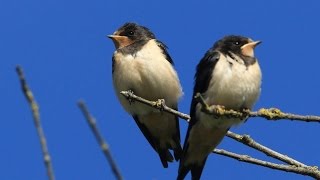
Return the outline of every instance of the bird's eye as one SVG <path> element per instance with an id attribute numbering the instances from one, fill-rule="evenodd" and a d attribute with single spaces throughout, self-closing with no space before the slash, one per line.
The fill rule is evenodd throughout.
<path id="1" fill-rule="evenodd" d="M 235 45 L 239 45 L 240 44 L 239 41 L 235 41 L 234 43 Z"/>
<path id="2" fill-rule="evenodd" d="M 128 35 L 129 34 L 130 35 L 134 35 L 134 31 L 129 31 Z"/>

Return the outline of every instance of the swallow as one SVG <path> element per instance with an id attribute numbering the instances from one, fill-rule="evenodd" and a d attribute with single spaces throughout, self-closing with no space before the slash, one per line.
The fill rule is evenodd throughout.
<path id="1" fill-rule="evenodd" d="M 129 90 L 133 92 L 138 96 L 142 97 L 149 100 L 155 101 L 159 99 L 164 99 L 167 106 L 178 111 L 178 101 L 183 93 L 177 73 L 174 68 L 173 61 L 168 53 L 166 45 L 160 41 L 156 39 L 155 35 L 147 28 L 134 23 L 126 23 L 108 37 L 112 39 L 116 49 L 112 58 L 112 69 L 113 85 L 118 99 L 123 107 L 133 118 L 143 134 L 152 147 L 158 154 L 164 168 L 168 168 L 168 162 L 173 162 L 174 158 L 179 161 L 182 153 L 182 148 L 180 144 L 180 133 L 178 117 L 169 113 L 157 110 L 153 108 L 138 102 L 134 102 L 130 101 L 121 95 L 120 92 Z M 174 156 L 171 154 L 170 150 L 173 150 Z"/>
<path id="2" fill-rule="evenodd" d="M 257 59 L 254 55 L 254 48 L 262 41 L 254 41 L 247 37 L 230 35 L 223 38 L 215 43 L 206 53 L 197 66 L 195 76 L 195 80 L 193 92 L 193 98 L 198 92 L 202 95 L 205 101 L 209 106 L 216 105 L 229 109 L 238 110 L 238 111 L 251 109 L 260 95 L 262 75 Z M 200 178 L 208 156 L 221 141 L 231 126 L 239 124 L 247 118 L 238 118 L 216 117 L 205 113 L 201 111 L 201 105 L 194 97 L 191 102 L 190 115 L 191 118 L 183 148 L 183 153 L 180 162 L 177 180 L 183 180 L 190 170 L 191 174 L 193 180 L 198 180 Z"/>

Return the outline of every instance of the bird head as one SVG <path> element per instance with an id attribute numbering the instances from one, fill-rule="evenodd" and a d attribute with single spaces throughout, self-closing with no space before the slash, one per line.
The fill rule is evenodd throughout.
<path id="1" fill-rule="evenodd" d="M 235 54 L 251 57 L 254 57 L 254 48 L 262 42 L 260 41 L 254 41 L 251 39 L 246 37 L 230 35 L 223 38 L 217 42 L 215 43 L 214 48 L 226 54 L 227 54 L 230 52 L 234 53 Z"/>
<path id="2" fill-rule="evenodd" d="M 155 35 L 147 28 L 143 26 L 141 26 L 135 23 L 126 23 L 122 26 L 111 35 L 108 35 L 108 37 L 112 39 L 116 48 L 117 49 L 121 48 L 126 47 L 136 42 L 141 41 L 146 41 L 151 39 L 155 39 Z"/>

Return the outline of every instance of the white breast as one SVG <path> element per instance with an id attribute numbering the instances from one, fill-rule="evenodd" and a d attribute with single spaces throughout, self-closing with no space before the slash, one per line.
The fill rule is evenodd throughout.
<path id="1" fill-rule="evenodd" d="M 180 83 L 176 72 L 171 65 L 165 58 L 160 48 L 155 40 L 150 40 L 141 50 L 134 55 L 124 55 L 116 51 L 114 55 L 115 59 L 113 78 L 113 82 L 116 93 L 121 103 L 128 112 L 132 114 L 145 114 L 155 110 L 139 103 L 135 103 L 134 106 L 128 103 L 127 99 L 123 98 L 118 92 L 131 89 L 136 94 L 149 100 L 165 99 L 168 106 L 175 105 L 182 94 Z"/>
<path id="2" fill-rule="evenodd" d="M 220 60 L 218 61 L 212 74 L 212 78 L 209 84 L 208 90 L 205 94 L 206 99 L 209 104 L 214 104 L 223 105 L 228 108 L 236 109 L 243 108 L 247 108 L 251 109 L 254 104 L 258 98 L 260 93 L 261 79 L 261 71 L 258 62 L 254 63 L 254 64 L 247 67 L 242 62 L 242 60 L 237 61 L 233 59 L 228 56 L 226 57 L 221 54 Z"/>
<path id="3" fill-rule="evenodd" d="M 222 105 L 226 107 L 231 109 L 238 110 L 242 108 L 247 108 L 251 109 L 260 95 L 261 81 L 261 71 L 258 62 L 254 63 L 254 64 L 247 67 L 239 57 L 235 56 L 236 60 L 228 56 L 223 56 L 222 53 L 219 60 L 215 66 L 209 86 L 207 91 L 204 95 L 206 102 L 210 105 Z M 220 122 L 214 121 L 213 124 L 221 126 L 230 126 L 238 123 L 242 120 L 229 119 L 220 119 Z M 201 116 L 201 119 L 212 119 L 212 116 L 208 116 L 203 113 L 199 113 L 200 109 L 198 106 L 198 112 L 197 114 Z"/>

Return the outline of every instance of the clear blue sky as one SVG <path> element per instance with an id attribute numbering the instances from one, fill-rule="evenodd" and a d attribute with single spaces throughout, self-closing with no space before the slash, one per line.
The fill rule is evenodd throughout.
<path id="1" fill-rule="evenodd" d="M 25 179 L 42 180 L 47 178 L 44 167 L 38 138 L 32 120 L 30 110 L 20 89 L 20 85 L 14 68 L 18 64 L 23 66 L 29 84 L 33 91 L 40 106 L 42 121 L 47 138 L 57 180 L 113 179 L 113 175 L 90 130 L 76 104 L 79 99 L 83 98 L 98 121 L 99 128 L 110 145 L 115 159 L 119 166 L 125 179 L 174 179 L 177 174 L 178 163 L 169 164 L 169 169 L 163 169 L 158 157 L 144 138 L 134 122 L 118 103 L 112 86 L 111 57 L 114 50 L 113 43 L 104 36 L 112 33 L 125 22 L 132 21 L 148 27 L 168 46 L 184 90 L 184 96 L 180 102 L 179 107 L 182 112 L 188 113 L 191 99 L 195 66 L 208 48 L 217 40 L 225 35 L 232 34 L 244 35 L 264 42 L 255 50 L 263 72 L 262 94 L 255 108 L 268 107 L 279 107 L 284 111 L 302 114 L 319 114 L 320 87 L 319 83 L 320 71 L 319 43 L 320 43 L 319 11 L 320 3 L 315 0 L 299 2 L 271 0 L 263 2 L 251 1 L 214 1 L 208 0 L 200 2 L 148 1 L 58 0 L 1 0 L 0 5 L 0 95 L 1 99 L 0 154 L 0 180 L 16 180 Z M 319 124 L 286 121 L 272 122 L 257 118 L 231 130 L 241 134 L 249 134 L 258 141 L 278 151 L 293 157 L 307 164 L 320 166 Z M 307 179 L 302 176 L 273 170 L 244 163 L 217 155 L 210 155 L 203 173 L 202 179 Z M 229 139 L 225 138 L 219 147 L 235 152 L 248 154 L 258 158 L 270 159 L 261 154 Z M 187 123 L 181 120 L 181 135 L 184 140 Z"/>

